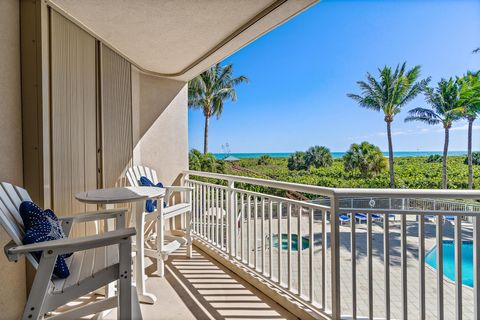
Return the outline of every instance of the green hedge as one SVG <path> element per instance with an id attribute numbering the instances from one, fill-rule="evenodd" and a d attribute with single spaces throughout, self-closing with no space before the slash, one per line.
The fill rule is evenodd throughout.
<path id="1" fill-rule="evenodd" d="M 237 175 L 252 176 L 252 171 L 257 173 L 257 177 L 290 182 L 330 187 L 359 188 L 389 188 L 389 183 L 388 168 L 384 169 L 381 173 L 374 177 L 366 178 L 357 173 L 352 173 L 344 171 L 343 159 L 335 159 L 331 167 L 323 168 L 311 168 L 307 170 L 291 171 L 287 168 L 287 158 L 271 158 L 268 165 L 258 165 L 258 159 L 242 159 L 237 163 L 247 170 L 243 171 L 236 170 L 229 165 L 225 165 L 225 173 Z M 426 163 L 427 157 L 400 157 L 395 159 L 395 175 L 397 188 L 424 189 L 437 189 L 441 188 L 441 163 Z M 468 188 L 467 178 L 468 168 L 463 162 L 465 157 L 458 157 L 452 156 L 448 158 L 448 189 L 464 189 Z M 474 165 L 474 188 L 480 188 L 479 177 L 480 179 L 480 168 Z"/>

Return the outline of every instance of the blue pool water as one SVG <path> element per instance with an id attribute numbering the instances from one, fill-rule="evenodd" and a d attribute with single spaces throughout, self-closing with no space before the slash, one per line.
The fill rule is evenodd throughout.
<path id="1" fill-rule="evenodd" d="M 294 251 L 298 251 L 298 235 L 296 234 L 292 234 L 291 237 L 291 250 Z M 281 238 L 282 248 L 284 250 L 288 250 L 288 234 L 283 233 L 285 234 L 281 234 Z M 302 250 L 309 248 L 310 243 L 309 238 L 305 237 L 302 237 L 302 245 L 301 243 Z M 277 247 L 278 249 L 278 235 L 273 233 L 272 237 L 273 247 Z"/>
<path id="2" fill-rule="evenodd" d="M 473 241 L 462 241 L 462 284 L 473 287 Z M 444 240 L 442 245 L 443 249 L 443 268 L 444 276 L 453 281 L 455 281 L 455 262 L 454 258 L 455 248 L 454 242 L 450 240 Z M 427 264 L 436 269 L 437 248 L 435 247 L 426 255 L 425 260 Z"/>

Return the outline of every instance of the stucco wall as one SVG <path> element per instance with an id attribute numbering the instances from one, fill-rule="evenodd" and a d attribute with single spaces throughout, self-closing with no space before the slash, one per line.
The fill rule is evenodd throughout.
<path id="1" fill-rule="evenodd" d="M 0 5 L 0 108 L 1 113 L 0 120 L 0 181 L 7 181 L 19 185 L 23 184 L 22 169 L 22 142 L 21 109 L 20 65 L 19 0 L 1 0 Z M 20 317 L 25 301 L 26 290 L 25 285 L 25 263 L 23 259 L 17 263 L 8 262 L 2 251 L 0 255 L 0 319 L 15 319 Z M 2 228 L 0 228 L 0 244 L 2 248 L 10 240 Z"/>
<path id="2" fill-rule="evenodd" d="M 188 141 L 187 84 L 184 82 L 154 77 L 142 73 L 132 67 L 132 92 L 134 152 L 134 164 L 147 166 L 156 170 L 159 176 L 159 180 L 166 184 L 174 184 L 177 180 L 181 171 L 188 168 Z"/>

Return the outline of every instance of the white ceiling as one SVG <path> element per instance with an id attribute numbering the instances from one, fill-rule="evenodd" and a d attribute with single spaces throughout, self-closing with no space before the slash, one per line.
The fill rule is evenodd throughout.
<path id="1" fill-rule="evenodd" d="M 128 59 L 142 70 L 162 76 L 183 80 L 189 80 L 213 64 L 223 59 L 263 34 L 310 6 L 319 0 L 111 0 L 48 0 L 49 5 L 66 16 Z"/>

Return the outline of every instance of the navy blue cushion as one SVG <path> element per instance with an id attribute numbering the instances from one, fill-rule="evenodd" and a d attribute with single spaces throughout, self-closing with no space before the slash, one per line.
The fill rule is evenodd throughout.
<path id="1" fill-rule="evenodd" d="M 154 187 L 158 187 L 162 188 L 164 187 L 162 183 L 160 182 L 156 184 L 154 184 L 151 180 L 144 176 L 141 176 L 139 180 L 140 187 L 141 186 Z M 146 203 L 146 209 L 145 207 L 146 212 L 150 212 L 148 213 L 154 212 L 157 207 L 157 201 L 155 200 L 147 200 Z M 164 203 L 164 207 L 168 206 L 167 205 L 165 201 Z"/>
<path id="2" fill-rule="evenodd" d="M 19 211 L 25 227 L 25 234 L 23 240 L 23 244 L 29 244 L 65 238 L 65 235 L 62 227 L 57 217 L 51 209 L 43 210 L 34 203 L 30 201 L 23 201 L 20 206 Z M 70 275 L 65 259 L 71 255 L 71 253 L 58 256 L 56 262 L 53 272 L 54 275 L 59 278 L 66 278 Z M 38 262 L 41 257 L 42 251 L 32 253 Z"/>

